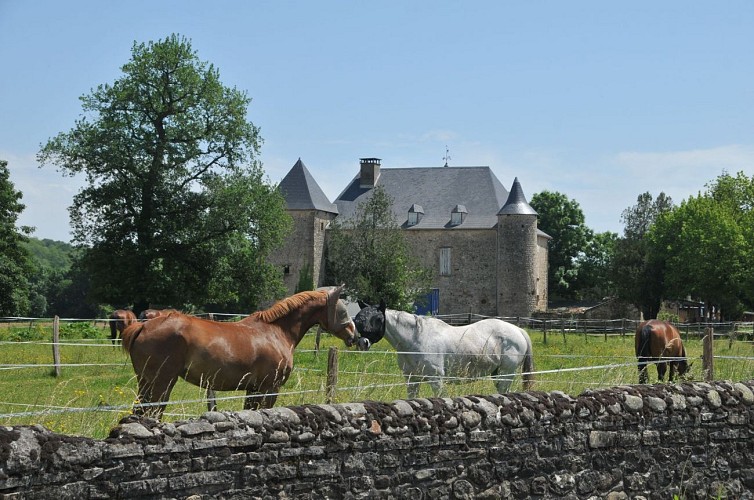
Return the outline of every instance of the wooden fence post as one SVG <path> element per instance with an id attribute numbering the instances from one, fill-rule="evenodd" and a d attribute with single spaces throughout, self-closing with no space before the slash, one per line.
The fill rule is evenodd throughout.
<path id="1" fill-rule="evenodd" d="M 547 318 L 543 319 L 543 341 L 546 346 L 547 343 Z"/>
<path id="2" fill-rule="evenodd" d="M 565 318 L 561 318 L 561 331 L 563 339 L 564 344 L 566 344 L 567 343 L 565 329 Z"/>
<path id="3" fill-rule="evenodd" d="M 326 403 L 331 405 L 334 401 L 338 377 L 338 349 L 335 347 L 330 347 L 328 354 L 327 376 L 326 395 Z"/>
<path id="4" fill-rule="evenodd" d="M 54 375 L 57 377 L 59 377 L 61 373 L 60 359 L 59 340 L 59 318 L 56 314 L 53 319 L 53 343 L 52 347 L 53 353 Z"/>
<path id="5" fill-rule="evenodd" d="M 714 377 L 713 354 L 714 330 L 711 326 L 705 329 L 705 336 L 703 340 L 703 372 L 705 381 L 712 381 Z"/>

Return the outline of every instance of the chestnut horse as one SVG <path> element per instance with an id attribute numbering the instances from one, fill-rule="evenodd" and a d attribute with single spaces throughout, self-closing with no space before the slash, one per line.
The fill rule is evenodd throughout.
<path id="1" fill-rule="evenodd" d="M 133 325 L 123 333 L 123 347 L 130 356 L 138 382 L 138 397 L 141 404 L 134 405 L 134 413 L 151 415 L 158 418 L 162 415 L 171 391 L 179 377 L 193 384 L 207 389 L 209 396 L 215 390 L 225 391 L 246 390 L 244 409 L 268 408 L 273 406 L 277 398 L 278 389 L 286 382 L 293 368 L 293 351 L 308 330 L 316 324 L 337 336 L 349 346 L 356 341 L 356 330 L 339 295 L 343 286 L 322 290 L 301 292 L 278 302 L 267 310 L 259 311 L 237 322 L 217 322 L 189 316 L 176 312 Z M 209 400 L 208 407 L 212 409 L 215 401 Z"/>
<path id="2" fill-rule="evenodd" d="M 112 312 L 109 317 L 110 322 L 111 340 L 114 345 L 119 333 L 121 337 L 125 328 L 137 321 L 135 314 L 130 309 L 119 309 Z"/>
<path id="3" fill-rule="evenodd" d="M 669 322 L 658 320 L 649 320 L 638 325 L 635 335 L 635 351 L 639 364 L 639 383 L 646 383 L 648 378 L 647 367 L 649 363 L 656 363 L 659 381 L 663 381 L 667 367 L 670 364 L 669 381 L 672 382 L 676 371 L 680 377 L 689 370 L 690 365 L 687 361 L 686 354 L 678 329 Z M 661 361 L 665 358 L 672 358 L 665 361 Z"/>

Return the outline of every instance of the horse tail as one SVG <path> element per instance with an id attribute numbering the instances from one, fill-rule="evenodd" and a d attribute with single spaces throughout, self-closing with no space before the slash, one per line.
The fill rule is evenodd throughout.
<path id="1" fill-rule="evenodd" d="M 650 342 L 652 331 L 652 326 L 648 323 L 640 330 L 639 344 L 636 355 L 639 357 L 647 358 L 651 357 L 651 342 Z"/>
<path id="2" fill-rule="evenodd" d="M 138 336 L 142 331 L 146 323 L 138 322 L 132 324 L 125 329 L 122 333 L 122 346 L 126 353 L 130 353 L 133 344 Z"/>
<path id="3" fill-rule="evenodd" d="M 526 340 L 527 345 L 522 367 L 522 374 L 524 390 L 530 390 L 534 384 L 534 370 L 535 370 L 533 358 L 532 343 L 528 333 L 522 330 Z"/>

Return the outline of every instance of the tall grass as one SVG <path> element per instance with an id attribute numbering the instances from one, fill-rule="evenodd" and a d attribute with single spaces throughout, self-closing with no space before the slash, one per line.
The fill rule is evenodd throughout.
<path id="1" fill-rule="evenodd" d="M 137 385 L 130 361 L 120 347 L 113 347 L 107 339 L 110 329 L 93 327 L 99 331 L 94 335 L 87 329 L 87 336 L 98 340 L 68 340 L 60 347 L 61 363 L 87 366 L 63 366 L 61 376 L 55 378 L 51 366 L 52 348 L 49 344 L 2 341 L 10 337 L 5 329 L 0 329 L 0 425 L 40 424 L 56 432 L 102 438 L 123 416 L 128 415 L 136 397 Z M 325 391 L 327 376 L 327 350 L 332 346 L 339 348 L 338 384 L 335 398 L 337 403 L 371 400 L 390 401 L 406 397 L 405 380 L 397 365 L 395 353 L 385 341 L 375 344 L 367 354 L 347 349 L 340 340 L 324 334 L 319 352 L 314 352 L 314 335 L 308 334 L 295 351 L 295 367 L 275 405 L 295 405 L 325 402 Z M 580 334 L 548 335 L 546 345 L 541 332 L 533 331 L 532 336 L 536 376 L 535 390 L 560 391 L 576 396 L 586 389 L 637 383 L 638 375 L 633 349 L 633 336 L 592 336 Z M 171 395 L 163 420 L 172 421 L 195 417 L 206 411 L 205 393 L 200 388 L 179 380 Z M 752 377 L 752 359 L 715 359 L 715 379 L 746 380 Z M 490 379 L 445 384 L 445 395 L 450 397 L 494 393 L 496 388 Z M 752 357 L 751 343 L 715 340 L 715 356 Z M 688 378 L 702 380 L 701 339 L 694 337 L 684 340 L 689 357 L 694 361 Z M 222 411 L 241 410 L 244 392 L 218 392 L 218 408 Z M 419 397 L 429 397 L 433 395 L 427 384 L 421 384 Z M 517 376 L 511 391 L 522 391 L 521 377 Z M 650 382 L 656 381 L 656 369 L 649 367 Z M 11 368 L 12 364 L 33 366 Z"/>

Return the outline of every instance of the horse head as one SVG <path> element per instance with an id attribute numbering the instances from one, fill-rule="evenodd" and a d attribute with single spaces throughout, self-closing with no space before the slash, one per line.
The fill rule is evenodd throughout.
<path id="1" fill-rule="evenodd" d="M 361 309 L 354 318 L 354 322 L 358 331 L 360 336 L 357 342 L 359 350 L 366 351 L 375 343 L 382 339 L 385 335 L 386 321 L 385 317 L 386 305 L 383 299 L 379 305 L 370 305 L 359 300 L 358 303 Z"/>
<path id="2" fill-rule="evenodd" d="M 335 335 L 342 340 L 349 347 L 353 345 L 356 341 L 356 328 L 348 313 L 345 303 L 340 298 L 340 294 L 344 288 L 344 284 L 338 287 L 331 287 L 321 288 L 327 292 L 326 302 L 327 306 L 327 326 L 321 325 L 323 329 Z"/>

